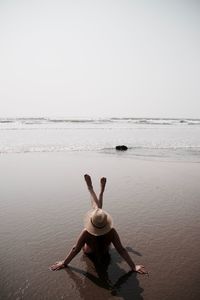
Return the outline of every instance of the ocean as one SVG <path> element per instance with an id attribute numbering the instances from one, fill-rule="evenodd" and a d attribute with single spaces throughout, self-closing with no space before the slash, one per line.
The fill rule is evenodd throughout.
<path id="1" fill-rule="evenodd" d="M 150 159 L 200 162 L 200 119 L 149 118 L 52 118 L 0 118 L 0 154 L 12 153 L 45 152 L 92 151 L 105 153 L 107 155 L 120 155 L 124 157 L 133 157 L 139 159 Z M 119 152 L 115 150 L 116 145 L 123 145 L 128 146 L 128 151 L 124 152 Z"/>

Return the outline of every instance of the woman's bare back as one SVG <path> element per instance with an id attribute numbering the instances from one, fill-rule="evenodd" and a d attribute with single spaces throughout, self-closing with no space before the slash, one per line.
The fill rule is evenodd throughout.
<path id="1" fill-rule="evenodd" d="M 111 229 L 107 234 L 99 236 L 95 236 L 86 231 L 85 236 L 85 244 L 83 248 L 84 253 L 88 254 L 89 253 L 93 253 L 99 255 L 107 253 L 109 251 L 109 247 L 113 240 L 113 237 L 114 229 Z"/>

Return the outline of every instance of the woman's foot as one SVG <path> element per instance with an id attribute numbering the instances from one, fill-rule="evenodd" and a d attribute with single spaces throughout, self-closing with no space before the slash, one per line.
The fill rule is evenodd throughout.
<path id="1" fill-rule="evenodd" d="M 104 177 L 102 177 L 100 181 L 101 185 L 101 193 L 103 193 L 104 192 L 107 179 Z"/>
<path id="2" fill-rule="evenodd" d="M 89 190 L 93 190 L 93 188 L 91 178 L 88 174 L 85 174 L 84 176 L 87 186 Z"/>

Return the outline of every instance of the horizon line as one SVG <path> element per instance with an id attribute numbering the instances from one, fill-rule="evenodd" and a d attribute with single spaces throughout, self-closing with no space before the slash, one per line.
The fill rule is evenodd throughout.
<path id="1" fill-rule="evenodd" d="M 200 119 L 200 117 L 188 117 L 184 116 L 172 117 L 167 116 L 163 117 L 159 116 L 151 116 L 153 117 L 147 116 L 149 117 L 145 116 L 71 116 L 47 115 L 32 115 L 26 116 L 28 115 L 18 116 L 0 116 L 0 119 L 30 119 L 28 118 L 37 119 L 73 119 L 71 120 L 76 119 L 192 119 L 190 120 Z"/>

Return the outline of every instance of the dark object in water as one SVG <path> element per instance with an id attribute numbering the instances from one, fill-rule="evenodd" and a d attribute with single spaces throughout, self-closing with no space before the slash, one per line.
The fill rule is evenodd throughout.
<path id="1" fill-rule="evenodd" d="M 121 151 L 125 151 L 129 148 L 127 146 L 123 145 L 119 145 L 115 147 L 117 151 L 118 150 Z"/>

